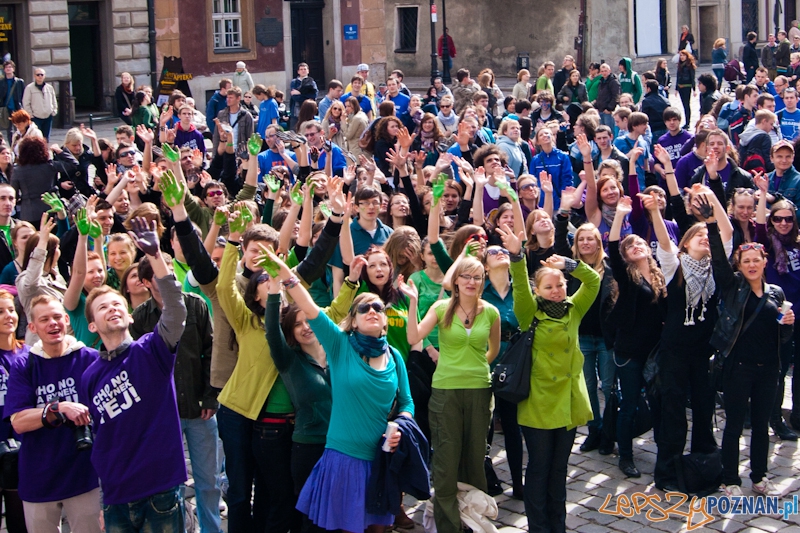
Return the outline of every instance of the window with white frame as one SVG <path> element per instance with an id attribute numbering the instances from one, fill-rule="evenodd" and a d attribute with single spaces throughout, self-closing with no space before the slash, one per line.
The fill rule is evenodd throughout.
<path id="1" fill-rule="evenodd" d="M 221 50 L 242 48 L 242 23 L 241 0 L 212 0 L 212 18 L 214 41 L 214 50 Z"/>

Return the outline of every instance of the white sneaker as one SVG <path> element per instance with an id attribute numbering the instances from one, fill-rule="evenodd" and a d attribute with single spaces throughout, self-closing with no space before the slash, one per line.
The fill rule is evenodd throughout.
<path id="1" fill-rule="evenodd" d="M 723 485 L 720 487 L 722 492 L 724 492 L 725 496 L 729 497 L 739 497 L 743 496 L 743 494 L 740 485 Z"/>
<path id="2" fill-rule="evenodd" d="M 766 496 L 782 496 L 782 491 L 778 489 L 765 475 L 759 483 L 754 483 L 752 486 L 752 490 L 757 493 Z"/>

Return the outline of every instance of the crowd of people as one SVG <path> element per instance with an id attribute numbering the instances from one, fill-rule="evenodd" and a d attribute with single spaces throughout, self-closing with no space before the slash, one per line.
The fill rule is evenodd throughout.
<path id="1" fill-rule="evenodd" d="M 509 97 L 498 88 L 493 71 L 459 69 L 450 88 L 437 78 L 425 94 L 413 94 L 395 69 L 384 83 L 372 84 L 366 63 L 347 82 L 329 80 L 323 95 L 303 63 L 286 93 L 254 82 L 241 61 L 234 79 L 222 79 L 203 116 L 179 90 L 159 110 L 150 89 L 123 72 L 116 98 L 123 124 L 109 140 L 83 126 L 69 130 L 62 144 L 49 146 L 41 112 L 27 113 L 28 93 L 48 95 L 43 75 L 21 93 L 10 143 L 0 149 L 0 385 L 4 393 L 0 479 L 8 533 L 55 531 L 63 514 L 79 533 L 183 530 L 187 445 L 200 533 L 220 533 L 221 507 L 227 507 L 229 533 L 341 530 L 355 532 L 414 527 L 402 506 L 402 493 L 428 499 L 439 533 L 461 533 L 460 482 L 489 497 L 504 492 L 486 452 L 496 427 L 502 429 L 511 479 L 509 496 L 523 501 L 530 532 L 565 532 L 568 463 L 579 426 L 589 425 L 580 453 L 618 454 L 624 476 L 639 478 L 635 427 L 643 396 L 651 412 L 658 455 L 653 475 L 658 490 L 684 490 L 677 471 L 687 443 L 687 404 L 691 409 L 691 452 L 719 456 L 723 472 L 716 482 L 726 495 L 742 495 L 739 444 L 744 427 L 751 427 L 750 477 L 755 494 L 781 494 L 768 472 L 769 429 L 783 440 L 798 440 L 781 412 L 785 377 L 799 347 L 791 303 L 800 301 L 800 242 L 796 206 L 800 198 L 797 93 L 790 79 L 759 65 L 750 83 L 723 97 L 717 76 L 697 75 L 693 53 L 682 45 L 673 87 L 667 60 L 639 75 L 626 57 L 615 65 L 592 63 L 585 77 L 571 56 L 543 63 L 536 77 L 522 69 Z M 493 395 L 492 371 L 533 327 L 529 396 L 517 404 Z M 620 395 L 614 431 L 606 429 L 600 395 Z M 717 401 L 727 413 L 721 444 L 711 427 Z M 794 406 L 788 423 L 800 429 L 799 380 L 792 380 Z M 690 98 L 701 98 L 701 115 L 690 132 Z M 6 459 L 18 449 L 18 481 L 9 476 Z M 683 110 L 669 105 L 670 89 L 681 95 Z M 713 355 L 722 371 L 717 377 L 708 364 Z"/>

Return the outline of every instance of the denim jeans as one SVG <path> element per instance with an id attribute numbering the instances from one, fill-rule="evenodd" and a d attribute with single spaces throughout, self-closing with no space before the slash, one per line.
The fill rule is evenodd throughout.
<path id="1" fill-rule="evenodd" d="M 560 428 L 556 429 L 537 429 L 521 425 L 527 448 L 529 460 L 526 472 L 524 492 L 524 505 L 530 533 L 564 533 L 566 516 L 566 483 L 568 462 L 577 429 Z"/>
<path id="2" fill-rule="evenodd" d="M 184 501 L 181 495 L 181 486 L 176 486 L 166 491 L 129 503 L 104 506 L 103 511 L 106 533 L 137 533 L 142 532 L 165 533 L 181 533 L 185 532 L 184 515 Z"/>
<path id="3" fill-rule="evenodd" d="M 288 422 L 280 424 L 256 422 L 253 423 L 252 440 L 252 448 L 257 468 L 264 482 L 264 497 L 265 511 L 267 515 L 267 527 L 263 530 L 267 533 L 284 533 L 290 529 L 295 513 L 296 498 L 292 479 L 291 462 L 292 436 L 294 425 Z"/>
<path id="4" fill-rule="evenodd" d="M 50 133 L 52 127 L 53 117 L 51 116 L 45 119 L 40 119 L 32 116 L 32 120 L 41 131 L 43 136 L 46 141 L 48 141 Z"/>
<path id="5" fill-rule="evenodd" d="M 779 369 L 777 365 L 767 366 L 744 365 L 740 363 L 732 363 L 733 367 L 725 369 L 723 380 L 726 420 L 722 445 L 723 483 L 727 485 L 741 485 L 738 473 L 739 461 L 739 447 L 748 401 L 750 402 L 751 423 L 750 458 L 751 480 L 756 484 L 766 475 L 768 462 L 769 442 L 768 424 L 778 384 Z"/>
<path id="6" fill-rule="evenodd" d="M 613 386 L 616 368 L 614 363 L 612 351 L 607 349 L 605 341 L 602 337 L 587 335 L 580 335 L 579 339 L 580 349 L 584 356 L 584 362 L 583 371 L 594 419 L 587 425 L 592 429 L 599 430 L 602 426 L 602 414 L 597 393 L 598 377 L 601 383 L 604 396 L 607 404 Z"/>
<path id="7" fill-rule="evenodd" d="M 512 480 L 512 484 L 513 488 L 523 487 L 522 465 L 523 459 L 523 448 L 522 435 L 517 418 L 517 404 L 503 400 L 499 398 L 495 398 L 495 414 L 499 415 L 503 431 L 508 465 Z"/>
<path id="8" fill-rule="evenodd" d="M 252 449 L 253 433 L 253 421 L 222 405 L 217 413 L 219 435 L 222 440 L 225 453 L 226 472 L 229 480 L 229 486 L 227 494 L 228 512 L 228 533 L 247 533 L 266 530 L 266 513 L 260 513 L 258 523 L 253 524 L 257 517 L 253 513 L 262 506 L 251 506 L 251 498 L 253 491 L 253 485 L 256 475 L 256 465 Z M 259 484 L 256 479 L 255 499 L 259 501 Z"/>
<path id="9" fill-rule="evenodd" d="M 617 438 L 619 450 L 619 457 L 627 459 L 633 459 L 633 453 L 632 445 L 634 425 L 634 419 L 638 402 L 644 382 L 642 373 L 643 363 L 638 360 L 617 355 L 617 374 L 619 378 L 621 395 L 619 412 L 617 422 Z"/>
<path id="10" fill-rule="evenodd" d="M 217 458 L 218 429 L 216 417 L 212 416 L 208 421 L 201 418 L 191 419 L 181 419 L 181 427 L 186 439 L 195 485 L 197 512 L 200 528 L 200 533 L 221 533 L 221 521 L 219 508 L 220 490 L 218 483 L 219 465 Z"/>
<path id="11" fill-rule="evenodd" d="M 615 124 L 614 120 L 613 115 L 608 113 L 600 112 L 600 124 L 608 126 L 612 129 L 613 133 L 615 130 Z"/>

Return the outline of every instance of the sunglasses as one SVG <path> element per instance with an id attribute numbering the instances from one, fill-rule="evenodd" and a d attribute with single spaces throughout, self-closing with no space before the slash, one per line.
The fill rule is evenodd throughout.
<path id="1" fill-rule="evenodd" d="M 744 243 L 739 246 L 739 250 L 742 251 L 755 250 L 759 251 L 763 251 L 764 249 L 764 245 L 757 243 L 749 242 L 751 243 Z"/>
<path id="2" fill-rule="evenodd" d="M 383 313 L 386 307 L 380 302 L 375 301 L 370 303 L 363 303 L 358 305 L 356 309 L 358 314 L 367 314 L 371 309 L 377 313 Z"/>
<path id="3" fill-rule="evenodd" d="M 734 193 L 737 195 L 746 195 L 753 196 L 755 192 L 753 189 L 742 187 L 738 187 L 734 189 Z"/>
<path id="4" fill-rule="evenodd" d="M 448 109 L 452 107 L 452 105 L 440 105 L 440 108 L 443 109 Z"/>
<path id="5" fill-rule="evenodd" d="M 793 217 L 791 216 L 774 216 L 774 215 L 770 217 L 770 220 L 775 224 L 777 224 L 782 222 L 789 223 L 793 223 Z"/>
<path id="6" fill-rule="evenodd" d="M 519 188 L 520 191 L 532 190 L 536 188 L 536 185 L 532 183 L 528 183 L 530 184 L 526 184 L 520 187 Z"/>
<path id="7" fill-rule="evenodd" d="M 486 242 L 488 239 L 487 235 L 474 233 L 474 234 L 469 235 L 467 242 L 469 242 L 478 240 Z"/>
<path id="8" fill-rule="evenodd" d="M 134 151 L 124 151 L 126 152 L 121 152 L 119 155 L 119 157 L 132 157 L 134 156 L 136 152 Z"/>
<path id="9" fill-rule="evenodd" d="M 214 197 L 221 196 L 224 194 L 222 190 L 216 189 L 218 190 L 215 190 L 209 191 L 205 194 L 209 197 Z"/>
<path id="10" fill-rule="evenodd" d="M 510 253 L 507 249 L 499 248 L 492 248 L 486 251 L 489 256 L 495 256 L 499 254 L 502 254 L 508 256 L 510 255 Z"/>

